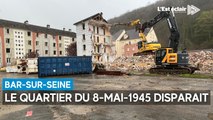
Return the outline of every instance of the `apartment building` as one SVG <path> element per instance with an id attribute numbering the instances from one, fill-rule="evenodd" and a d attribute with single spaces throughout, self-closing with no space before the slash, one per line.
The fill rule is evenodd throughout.
<path id="1" fill-rule="evenodd" d="M 75 26 L 76 24 L 77 43 L 77 55 L 80 56 L 92 56 L 93 63 L 94 62 L 107 62 L 112 60 L 112 52 L 113 54 L 111 47 L 112 44 L 111 39 L 111 35 L 109 31 L 110 29 L 110 27 L 106 20 L 103 18 L 102 13 L 98 13 L 94 15 L 79 21 L 74 24 Z"/>
<path id="2" fill-rule="evenodd" d="M 56 29 L 51 28 L 49 24 L 45 27 L 29 24 L 27 20 L 23 23 L 5 20 L 0 19 L 0 67 L 10 65 L 16 61 L 18 59 L 23 59 L 27 53 L 32 52 L 36 52 L 41 56 L 66 56 L 66 50 L 67 46 L 73 42 L 75 42 L 76 34 L 70 30 L 69 31 Z"/>

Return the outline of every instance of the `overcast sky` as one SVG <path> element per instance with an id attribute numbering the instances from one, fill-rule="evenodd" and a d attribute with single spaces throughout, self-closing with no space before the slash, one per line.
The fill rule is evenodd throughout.
<path id="1" fill-rule="evenodd" d="M 85 18 L 97 13 L 102 12 L 105 19 L 107 19 L 107 20 L 111 18 L 116 17 L 128 11 L 130 11 L 147 5 L 152 3 L 156 1 L 157 0 L 0 0 L 0 19 L 5 19 L 19 22 L 23 22 L 26 20 L 28 20 L 30 24 L 33 24 L 41 26 L 45 26 L 49 23 L 52 28 L 62 29 L 63 28 L 69 29 L 70 27 L 74 32 L 76 27 L 72 24 L 74 23 Z"/>

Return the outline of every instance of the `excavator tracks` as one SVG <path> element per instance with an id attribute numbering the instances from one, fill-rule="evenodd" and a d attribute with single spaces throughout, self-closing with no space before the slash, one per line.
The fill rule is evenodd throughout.
<path id="1" fill-rule="evenodd" d="M 152 74 L 192 74 L 196 71 L 194 70 L 198 70 L 198 68 L 192 67 L 154 67 L 156 68 L 152 68 L 148 71 Z"/>

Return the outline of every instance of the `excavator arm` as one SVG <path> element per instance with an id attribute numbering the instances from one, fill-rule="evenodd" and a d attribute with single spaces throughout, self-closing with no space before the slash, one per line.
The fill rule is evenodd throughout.
<path id="1" fill-rule="evenodd" d="M 166 19 L 168 24 L 169 28 L 171 34 L 169 38 L 169 43 L 168 47 L 173 48 L 174 52 L 177 52 L 178 51 L 179 39 L 180 37 L 177 25 L 175 18 L 174 12 L 172 10 L 171 13 L 168 11 L 162 11 L 164 12 L 160 12 L 160 14 L 159 14 L 153 19 L 148 22 L 143 23 L 141 26 L 140 31 L 144 32 L 146 28 L 150 28 L 152 27 L 160 21 L 164 19 Z M 172 12 L 172 16 L 171 14 Z"/>
<path id="2" fill-rule="evenodd" d="M 169 39 L 169 43 L 168 47 L 173 49 L 174 52 L 177 52 L 178 50 L 179 40 L 180 36 L 177 25 L 175 18 L 174 12 L 173 11 L 169 12 L 171 11 L 163 11 L 161 12 L 155 17 L 148 22 L 144 22 L 142 25 L 139 19 L 131 21 L 132 22 L 126 23 L 118 23 L 113 25 L 120 25 L 135 26 L 136 31 L 140 32 L 139 33 L 139 37 L 145 42 L 146 42 L 146 38 L 145 37 L 144 32 L 147 28 L 151 28 L 152 27 L 156 24 L 162 20 L 166 19 L 167 21 L 167 23 L 169 27 L 170 33 L 171 33 Z"/>
<path id="3" fill-rule="evenodd" d="M 146 42 L 146 38 L 143 32 L 144 31 L 141 31 L 142 26 L 140 20 L 141 19 L 136 19 L 138 20 L 134 20 L 130 22 L 126 23 L 117 23 L 113 24 L 113 26 L 122 25 L 126 26 L 135 27 L 135 29 L 139 34 L 139 36 L 143 42 Z"/>

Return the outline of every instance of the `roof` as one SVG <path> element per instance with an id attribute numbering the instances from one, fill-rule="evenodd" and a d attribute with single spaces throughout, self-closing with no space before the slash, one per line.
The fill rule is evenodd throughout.
<path id="1" fill-rule="evenodd" d="M 97 17 L 100 17 L 104 22 L 109 23 L 103 18 L 102 14 L 103 15 L 102 11 L 101 13 L 98 13 L 89 17 L 79 21 L 73 24 L 76 25 L 80 23 L 84 22 L 88 20 L 93 19 Z"/>
<path id="2" fill-rule="evenodd" d="M 125 34 L 129 36 L 128 37 L 127 39 L 123 39 L 123 36 L 121 40 L 125 40 L 134 39 L 139 39 L 139 33 L 134 30 L 136 29 L 130 29 L 132 30 L 127 30 L 126 29 Z M 120 35 L 123 31 L 124 30 L 120 30 L 113 35 L 112 36 L 113 40 L 116 40 Z M 146 36 L 150 30 L 148 27 L 144 32 L 145 37 Z"/>
<path id="3" fill-rule="evenodd" d="M 54 35 L 59 35 L 63 36 L 76 37 L 76 33 L 68 31 L 65 31 L 57 29 L 50 28 L 39 26 L 26 23 L 15 22 L 13 21 L 6 20 L 0 19 L 0 27 L 16 28 L 19 29 L 27 30 L 40 33 L 44 33 Z"/>
<path id="4" fill-rule="evenodd" d="M 115 41 L 120 35 L 123 31 L 124 30 L 119 30 L 119 31 L 112 35 L 112 40 Z"/>
<path id="5" fill-rule="evenodd" d="M 126 33 L 128 35 L 128 39 L 138 39 L 139 37 L 138 31 L 137 33 L 135 30 L 136 29 L 130 29 L 132 30 L 127 30 Z"/>
<path id="6" fill-rule="evenodd" d="M 125 34 L 129 36 L 128 37 L 127 39 L 123 39 L 123 36 L 121 40 L 137 39 L 139 39 L 139 34 L 136 30 L 135 32 L 135 29 L 130 29 L 132 30 L 127 30 L 126 29 Z M 118 38 L 121 34 L 123 31 L 124 30 L 120 30 L 113 35 L 112 36 L 113 41 L 114 40 L 118 39 Z M 150 29 L 151 28 L 147 28 L 144 32 L 145 37 L 148 33 L 149 33 Z"/>

